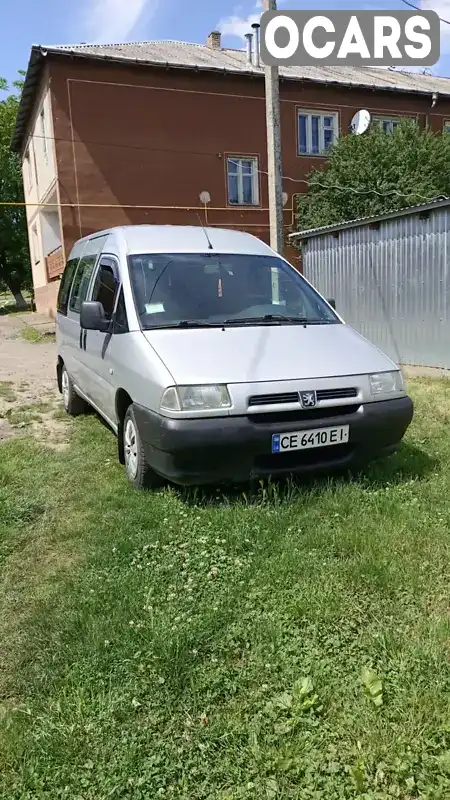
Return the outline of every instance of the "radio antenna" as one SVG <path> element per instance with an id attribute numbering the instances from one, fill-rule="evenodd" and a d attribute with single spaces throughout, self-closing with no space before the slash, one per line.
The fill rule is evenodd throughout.
<path id="1" fill-rule="evenodd" d="M 208 235 L 207 231 L 202 222 L 200 215 L 197 212 L 197 215 L 200 225 L 207 240 L 208 244 L 208 249 L 209 249 L 213 250 L 213 246 Z"/>

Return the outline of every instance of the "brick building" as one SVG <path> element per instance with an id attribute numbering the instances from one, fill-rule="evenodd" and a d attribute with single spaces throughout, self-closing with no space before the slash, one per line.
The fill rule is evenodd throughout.
<path id="1" fill-rule="evenodd" d="M 205 46 L 178 42 L 150 42 L 115 45 L 88 45 L 32 48 L 12 147 L 21 153 L 36 304 L 40 311 L 53 311 L 63 264 L 75 239 L 114 224 L 144 223 L 198 224 L 200 219 L 210 225 L 245 229 L 268 241 L 267 167 L 263 68 L 247 52 L 221 48 L 220 34 L 212 33 Z M 417 118 L 422 127 L 427 123 L 436 131 L 450 126 L 450 79 L 369 68 L 309 67 L 280 69 L 280 85 L 284 188 L 287 198 L 283 216 L 287 233 L 292 225 L 297 193 L 307 190 L 303 178 L 326 157 L 326 148 L 338 136 L 347 132 L 354 112 L 365 107 L 390 131 L 402 116 Z M 295 264 L 297 251 L 288 248 L 285 255 Z M 209 195 L 207 206 L 199 199 Z"/>

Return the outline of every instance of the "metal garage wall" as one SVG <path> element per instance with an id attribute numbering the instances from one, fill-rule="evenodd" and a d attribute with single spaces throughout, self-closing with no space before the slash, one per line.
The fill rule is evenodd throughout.
<path id="1" fill-rule="evenodd" d="M 417 213 L 380 222 L 378 230 L 366 224 L 341 230 L 336 234 L 322 234 L 308 239 L 303 246 L 303 264 L 305 277 L 312 282 L 325 297 L 334 297 L 340 314 L 348 323 L 399 363 L 450 369 L 450 269 L 448 263 L 450 212 L 447 208 L 432 210 L 427 218 L 423 218 Z"/>

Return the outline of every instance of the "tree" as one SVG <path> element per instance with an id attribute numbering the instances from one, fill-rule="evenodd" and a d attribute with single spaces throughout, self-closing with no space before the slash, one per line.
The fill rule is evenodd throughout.
<path id="1" fill-rule="evenodd" d="M 385 133 L 377 123 L 371 125 L 368 131 L 361 135 L 350 134 L 339 138 L 332 149 L 326 166 L 309 174 L 309 191 L 298 200 L 297 229 L 301 230 L 363 217 L 374 216 L 425 202 L 441 195 L 450 196 L 450 134 L 433 133 L 428 129 L 422 130 L 415 121 L 407 120 L 397 126 L 392 133 Z"/>
<path id="2" fill-rule="evenodd" d="M 0 282 L 11 291 L 19 308 L 26 308 L 27 304 L 22 295 L 22 289 L 31 286 L 31 276 L 27 238 L 27 225 L 24 205 L 0 205 Z M 11 151 L 11 142 L 20 99 L 20 94 L 10 94 L 0 102 L 0 202 L 24 203 L 21 167 L 19 156 Z M 0 78 L 0 91 L 8 92 L 9 88 L 5 80 Z M 14 81 L 14 88 L 19 91 L 22 89 L 22 80 Z"/>

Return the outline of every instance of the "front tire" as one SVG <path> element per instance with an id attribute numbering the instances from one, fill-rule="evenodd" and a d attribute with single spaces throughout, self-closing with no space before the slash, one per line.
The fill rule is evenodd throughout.
<path id="1" fill-rule="evenodd" d="M 71 378 L 64 364 L 61 373 L 61 390 L 64 407 L 67 413 L 72 416 L 77 416 L 85 413 L 87 407 L 85 402 L 76 392 Z"/>
<path id="2" fill-rule="evenodd" d="M 126 412 L 123 425 L 123 446 L 124 460 L 127 477 L 131 484 L 137 488 L 156 488 L 163 485 L 164 481 L 149 465 L 145 457 L 145 453 L 133 410 L 133 405 L 130 405 Z"/>

